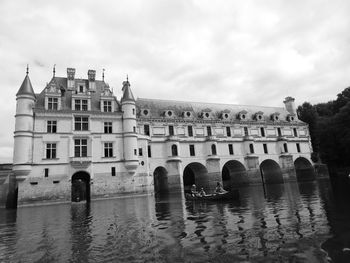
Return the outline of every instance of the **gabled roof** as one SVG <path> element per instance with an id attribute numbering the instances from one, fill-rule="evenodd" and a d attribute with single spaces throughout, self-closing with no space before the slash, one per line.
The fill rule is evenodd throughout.
<path id="1" fill-rule="evenodd" d="M 61 110 L 72 110 L 71 106 L 72 96 L 73 91 L 69 91 L 67 88 L 67 78 L 59 77 L 54 77 L 50 82 L 54 82 L 57 88 L 61 90 L 62 101 L 61 102 Z M 100 111 L 100 103 L 101 95 L 108 86 L 105 82 L 100 80 L 95 80 L 96 88 L 95 92 L 90 92 L 91 100 L 91 111 Z M 40 94 L 37 94 L 37 99 L 35 107 L 37 109 L 45 109 L 45 87 Z M 75 79 L 75 82 L 80 83 L 84 82 L 86 87 L 89 87 L 89 81 L 86 79 Z M 119 111 L 119 104 L 115 96 L 112 96 L 117 103 L 117 107 L 116 111 Z"/>
<path id="2" fill-rule="evenodd" d="M 21 95 L 31 95 L 35 97 L 35 94 L 30 80 L 28 74 L 27 74 L 21 86 L 16 95 L 16 96 Z"/>

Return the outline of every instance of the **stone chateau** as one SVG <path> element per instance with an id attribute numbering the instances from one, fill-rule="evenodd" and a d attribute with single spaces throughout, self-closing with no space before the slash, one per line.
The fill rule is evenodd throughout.
<path id="1" fill-rule="evenodd" d="M 104 80 L 96 80 L 96 70 L 88 70 L 87 79 L 75 78 L 75 68 L 67 68 L 67 77 L 53 77 L 40 94 L 34 92 L 27 70 L 27 74 L 16 95 L 17 105 L 15 118 L 13 171 L 12 175 L 15 195 L 19 205 L 35 201 L 70 201 L 74 202 L 99 198 L 105 198 L 128 193 L 144 193 L 182 191 L 187 191 L 193 183 L 209 192 L 213 190 L 218 181 L 223 183 L 224 188 L 228 189 L 250 184 L 269 184 L 300 180 L 312 180 L 319 176 L 310 158 L 312 150 L 307 125 L 298 119 L 293 97 L 288 97 L 283 101 L 284 107 L 253 106 L 135 98 L 127 78 L 122 84 L 122 97 L 118 100 Z"/>

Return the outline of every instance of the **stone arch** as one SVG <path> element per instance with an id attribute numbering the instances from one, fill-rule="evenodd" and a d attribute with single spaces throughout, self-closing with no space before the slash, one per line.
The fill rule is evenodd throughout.
<path id="1" fill-rule="evenodd" d="M 88 173 L 84 171 L 81 171 L 74 173 L 71 180 L 71 198 L 72 202 L 79 202 L 83 201 L 90 202 L 91 198 L 90 181 L 91 179 L 89 173 Z"/>
<path id="2" fill-rule="evenodd" d="M 242 185 L 250 183 L 249 182 L 247 175 L 246 169 L 242 163 L 236 160 L 231 160 L 227 162 L 226 162 L 222 170 L 222 177 L 223 185 L 224 189 L 228 190 L 239 185 Z"/>
<path id="3" fill-rule="evenodd" d="M 315 180 L 316 176 L 315 175 L 315 171 L 310 161 L 307 159 L 303 157 L 298 157 L 294 162 L 295 169 L 297 178 L 297 181 L 310 181 Z"/>
<path id="4" fill-rule="evenodd" d="M 284 182 L 283 179 L 282 171 L 278 163 L 273 160 L 269 159 L 265 159 L 260 165 L 260 170 L 263 181 L 267 184 L 283 183 Z"/>
<path id="5" fill-rule="evenodd" d="M 169 191 L 168 180 L 168 172 L 164 167 L 160 166 L 158 166 L 154 171 L 153 175 L 154 179 L 154 189 L 155 193 L 166 193 Z"/>
<path id="6" fill-rule="evenodd" d="M 206 190 L 210 189 L 209 188 L 209 180 L 208 171 L 206 167 L 202 164 L 197 162 L 195 162 L 187 165 L 184 170 L 183 174 L 183 178 L 184 188 L 185 193 L 190 192 L 190 189 L 193 184 L 196 184 L 198 190 L 202 187 Z"/>

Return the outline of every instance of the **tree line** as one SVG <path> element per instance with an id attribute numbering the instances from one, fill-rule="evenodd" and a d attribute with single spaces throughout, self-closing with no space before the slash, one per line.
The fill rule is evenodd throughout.
<path id="1" fill-rule="evenodd" d="M 345 167 L 350 165 L 349 161 L 350 153 L 350 86 L 338 94 L 336 99 L 325 103 L 320 103 L 313 105 L 309 102 L 305 102 L 297 108 L 297 112 L 299 119 L 305 122 L 309 125 L 309 128 L 313 152 L 311 157 L 314 162 L 321 162 L 325 163 L 329 166 Z"/>

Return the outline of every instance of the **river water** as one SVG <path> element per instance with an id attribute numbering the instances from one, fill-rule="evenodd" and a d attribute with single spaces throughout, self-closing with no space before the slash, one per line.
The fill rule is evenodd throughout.
<path id="1" fill-rule="evenodd" d="M 265 189 L 261 186 L 240 188 L 240 201 L 220 203 L 187 202 L 179 195 L 157 198 L 153 196 L 132 197 L 109 200 L 94 201 L 90 204 L 62 204 L 42 206 L 24 207 L 14 210 L 0 210 L 0 262 L 350 262 L 350 198 L 346 191 L 340 193 L 333 191 L 330 182 L 299 183 L 269 186 Z"/>

